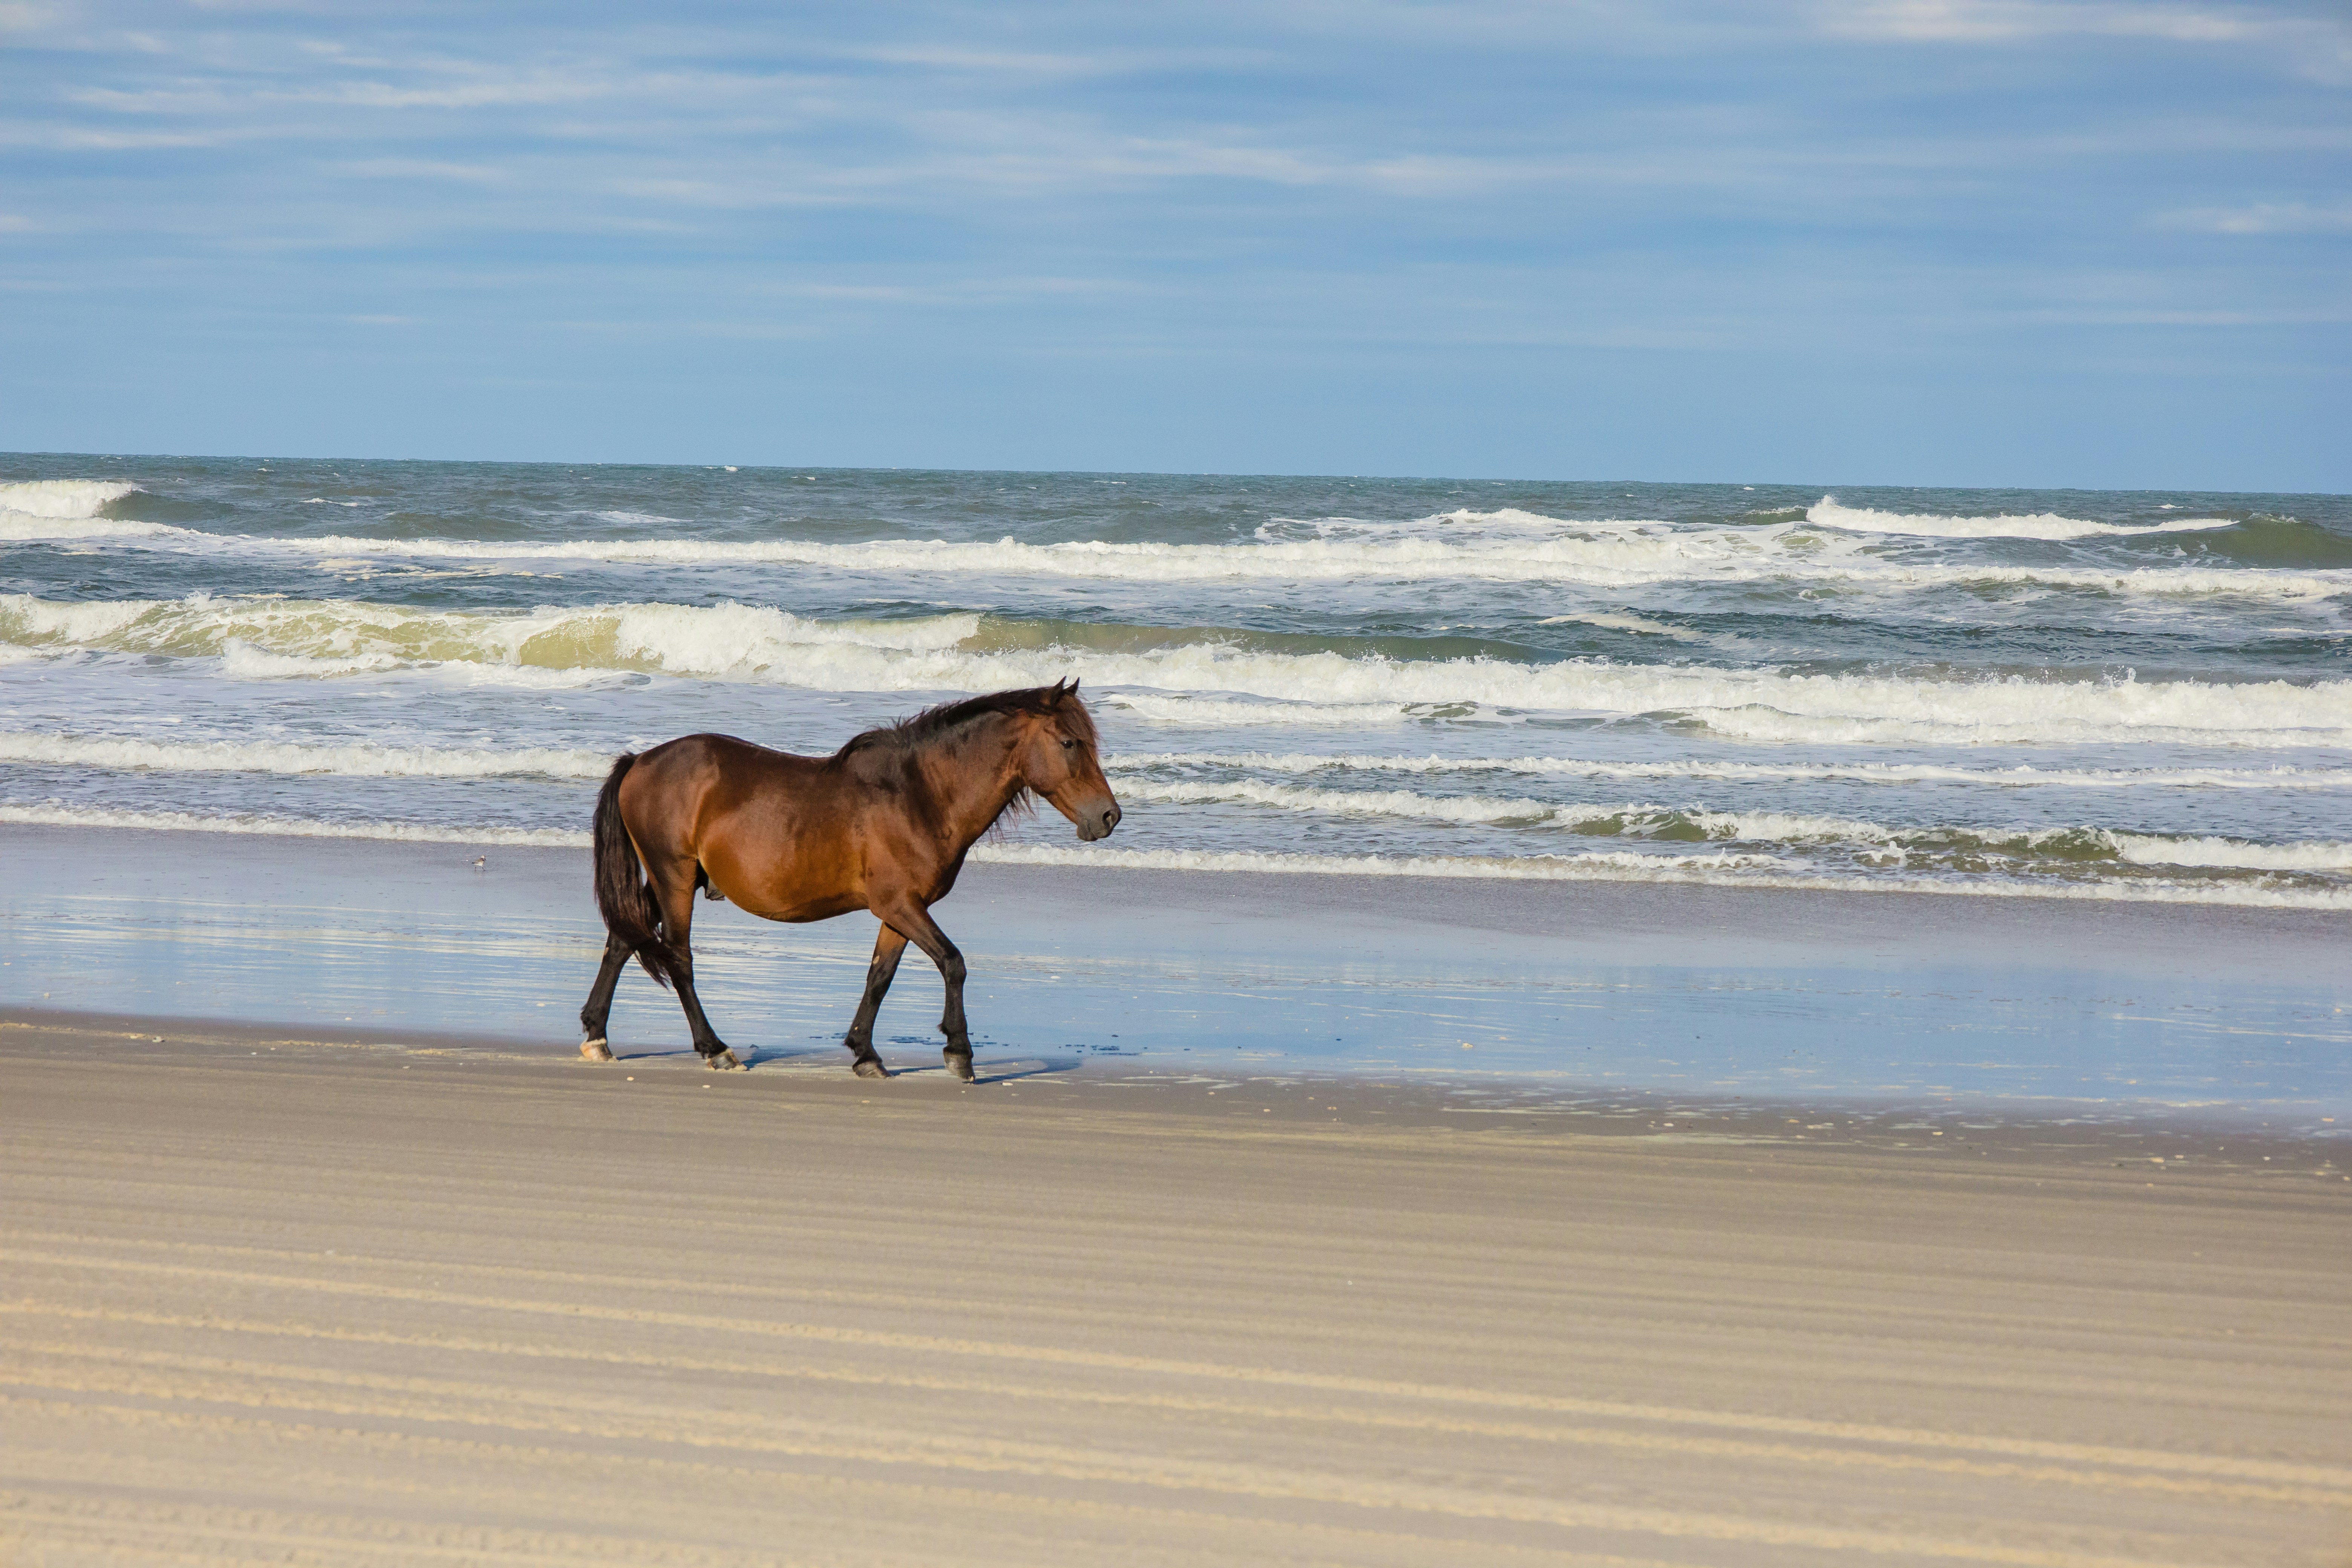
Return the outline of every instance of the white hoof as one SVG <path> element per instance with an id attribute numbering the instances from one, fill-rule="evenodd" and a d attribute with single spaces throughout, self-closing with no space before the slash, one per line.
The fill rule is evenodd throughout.
<path id="1" fill-rule="evenodd" d="M 583 1041 L 580 1047 L 580 1054 L 584 1059 L 593 1062 L 610 1062 L 615 1059 L 604 1037 Z"/>

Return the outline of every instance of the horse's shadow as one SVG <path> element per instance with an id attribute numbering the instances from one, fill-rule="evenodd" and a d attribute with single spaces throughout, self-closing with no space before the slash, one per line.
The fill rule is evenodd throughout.
<path id="1" fill-rule="evenodd" d="M 971 1088 L 1070 1073 L 1081 1065 L 1081 1058 L 1031 1055 L 986 1060 L 975 1053 Z M 770 1064 L 789 1065 L 838 1060 L 842 1047 L 836 1043 L 823 1047 L 758 1047 L 738 1053 L 748 1068 Z M 890 1077 L 926 1079 L 952 1077 L 947 1063 L 936 1057 L 907 1066 L 890 1066 Z"/>
<path id="2" fill-rule="evenodd" d="M 1077 1059 L 1058 1060 L 1026 1058 L 998 1064 L 984 1062 L 975 1057 L 972 1087 L 982 1087 L 1034 1078 L 1062 1075 L 1074 1070 L 1079 1064 Z M 949 1069 L 942 1062 L 892 1069 L 892 1077 L 930 1077 L 949 1074 Z M 1001 1067 L 1003 1070 L 990 1070 L 993 1067 Z"/>
<path id="3" fill-rule="evenodd" d="M 1025 1056 L 990 1061 L 974 1057 L 972 1088 L 1071 1073 L 1082 1064 L 1081 1057 Z M 841 1061 L 842 1047 L 836 1043 L 822 1046 L 798 1047 L 736 1047 L 736 1055 L 745 1068 L 839 1062 L 846 1071 L 849 1064 Z M 655 1048 L 625 1053 L 615 1051 L 611 1065 L 648 1065 L 677 1060 L 692 1053 Z M 952 1076 L 947 1065 L 936 1058 L 927 1062 L 890 1068 L 891 1077 L 922 1079 Z"/>

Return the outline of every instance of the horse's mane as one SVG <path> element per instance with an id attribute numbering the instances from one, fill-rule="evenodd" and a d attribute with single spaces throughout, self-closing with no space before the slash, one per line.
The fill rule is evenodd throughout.
<path id="1" fill-rule="evenodd" d="M 1009 689 L 937 705 L 890 724 L 858 733 L 843 745 L 835 756 L 844 758 L 862 750 L 911 750 L 943 739 L 963 726 L 982 718 L 1000 713 L 1022 713 L 1061 717 L 1070 729 L 1092 742 L 1097 733 L 1086 704 L 1076 698 L 1075 685 L 1057 684 L 1036 688 Z"/>

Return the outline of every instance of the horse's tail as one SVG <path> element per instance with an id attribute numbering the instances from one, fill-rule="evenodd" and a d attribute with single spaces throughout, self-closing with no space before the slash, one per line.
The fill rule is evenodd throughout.
<path id="1" fill-rule="evenodd" d="M 617 798 L 621 784 L 637 758 L 633 752 L 620 754 L 599 795 L 593 815 L 593 884 L 598 907 L 609 931 L 632 948 L 646 973 L 661 985 L 670 987 L 680 967 L 677 952 L 662 933 L 660 908 L 645 879 L 639 855 L 623 820 Z"/>

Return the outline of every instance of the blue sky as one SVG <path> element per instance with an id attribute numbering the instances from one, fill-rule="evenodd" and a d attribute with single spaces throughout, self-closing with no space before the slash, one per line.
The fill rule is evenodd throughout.
<path id="1" fill-rule="evenodd" d="M 0 447 L 6 449 L 2352 491 L 2352 12 L 2327 5 L 1927 0 L 1705 3 L 775 5 L 0 3 Z"/>

